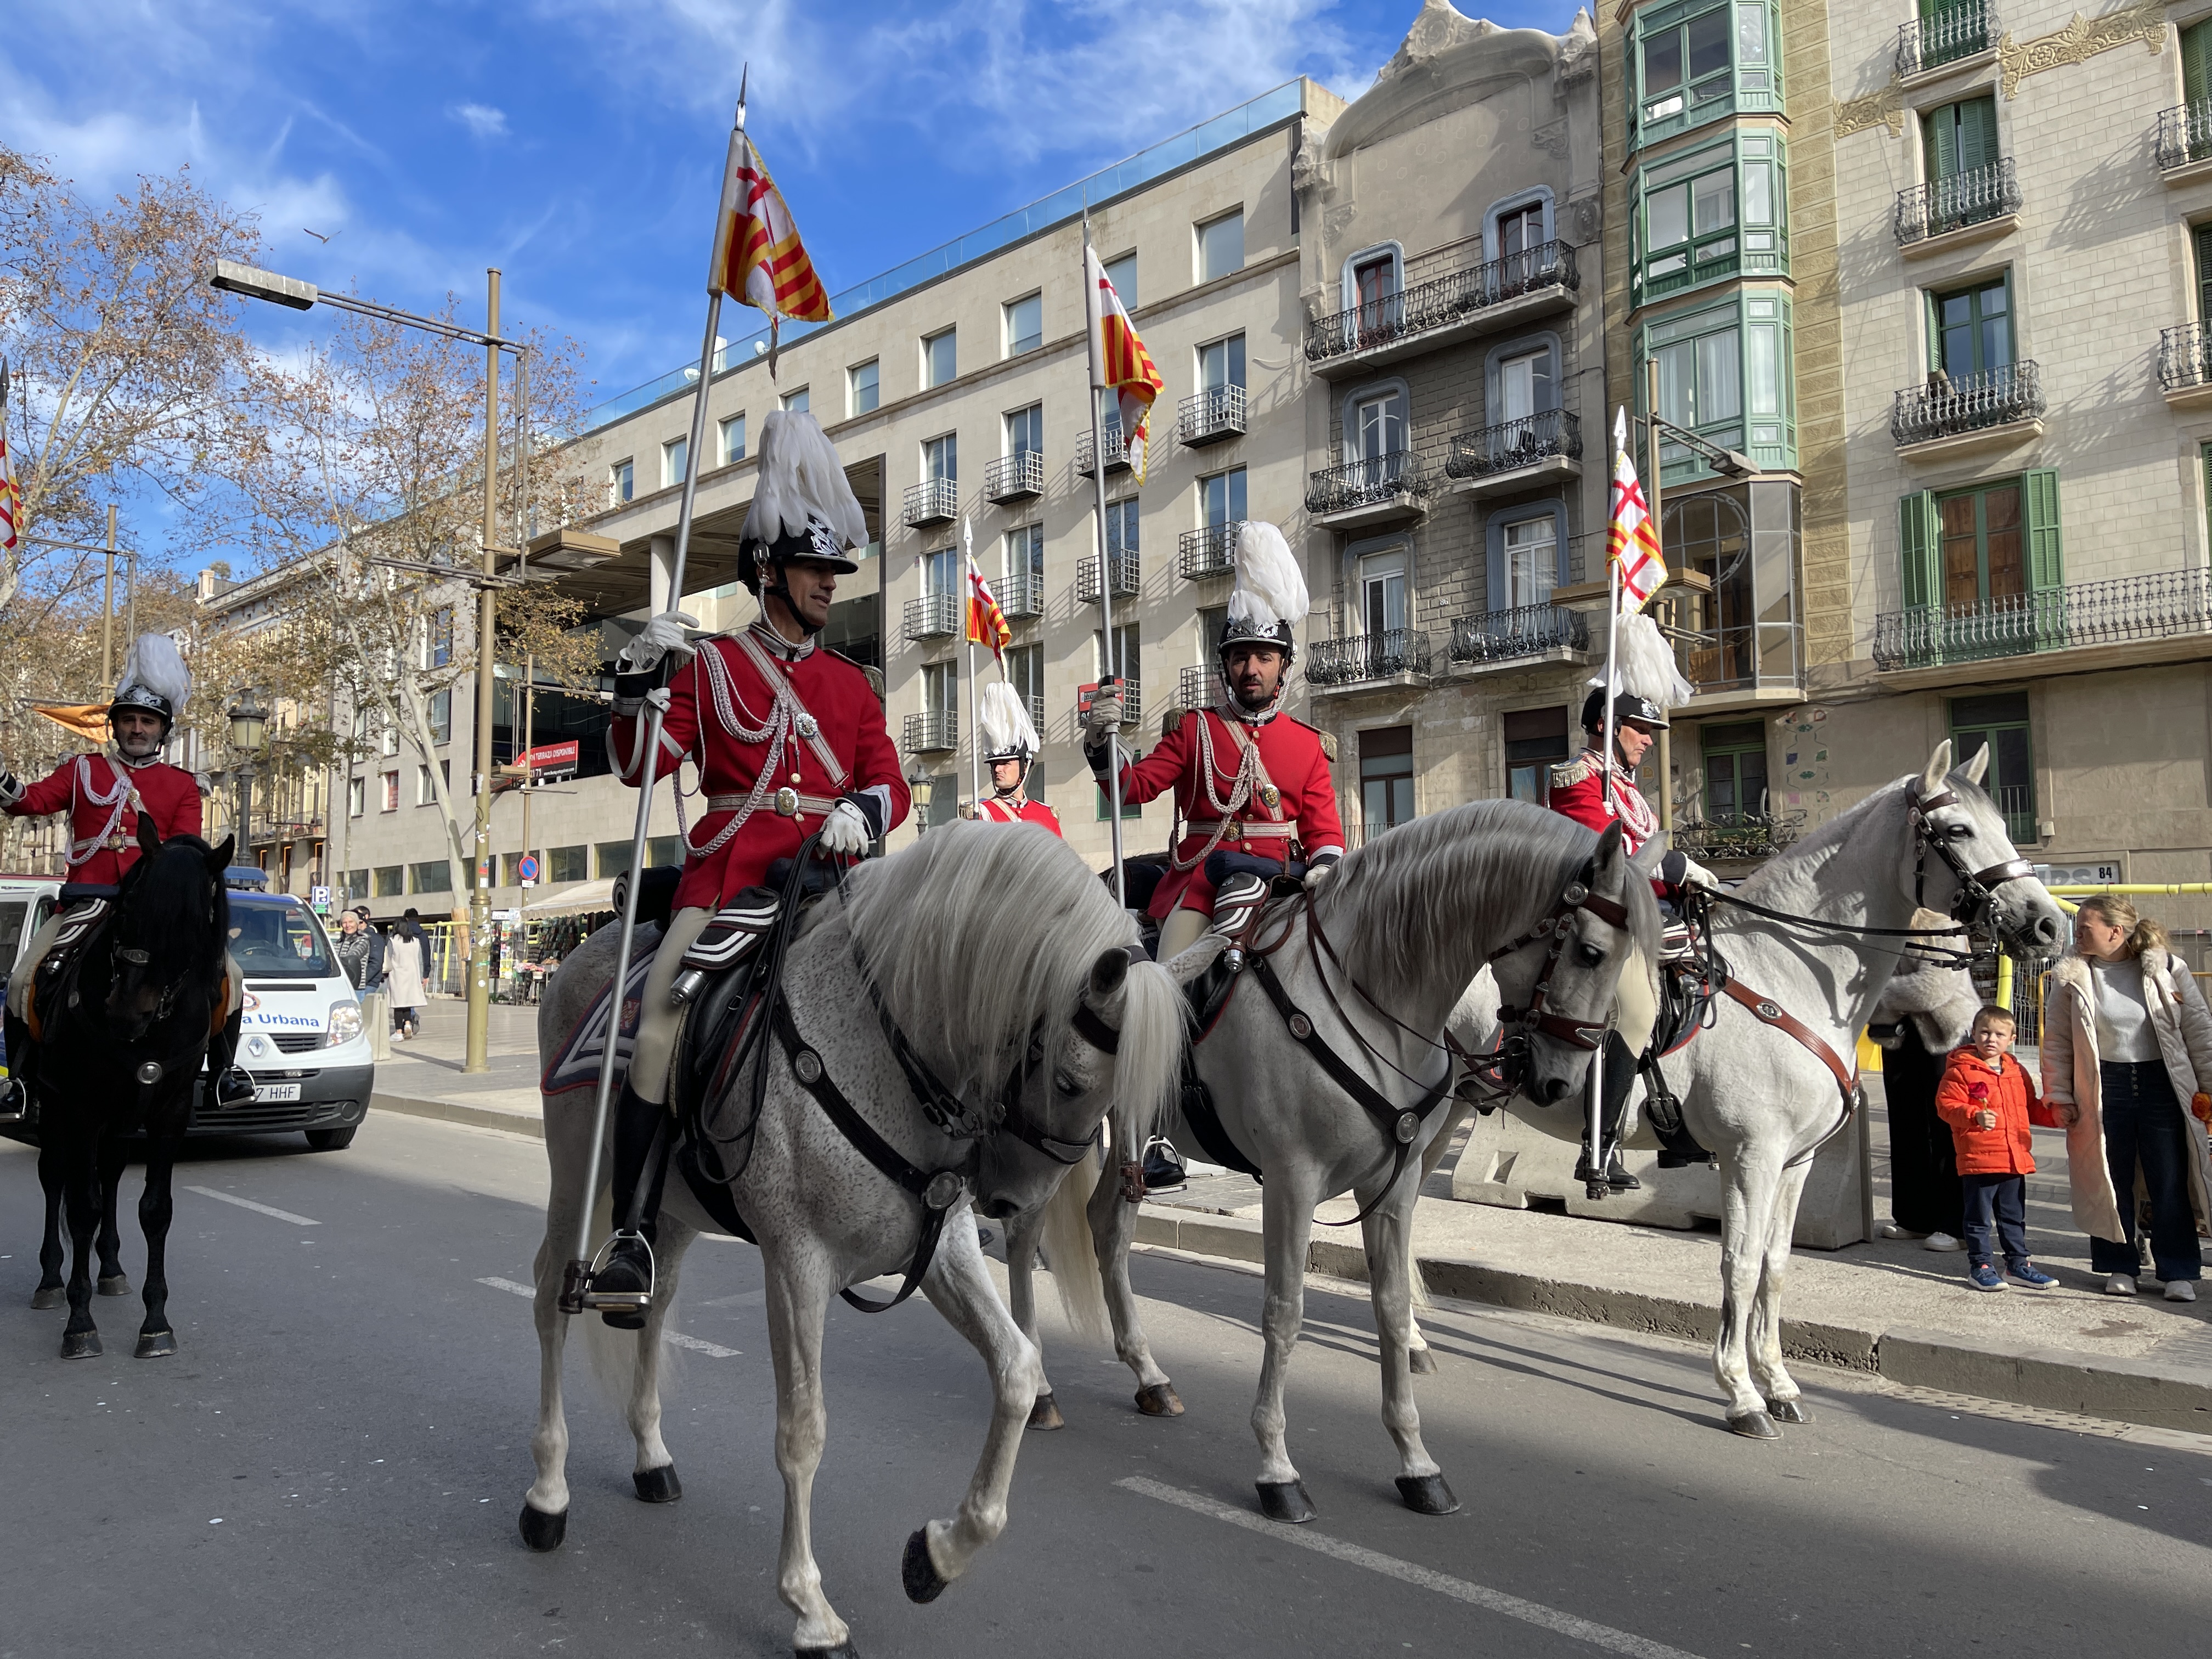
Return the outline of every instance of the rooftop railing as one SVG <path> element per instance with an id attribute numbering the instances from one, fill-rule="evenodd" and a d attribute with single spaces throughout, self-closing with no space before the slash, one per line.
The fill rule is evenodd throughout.
<path id="1" fill-rule="evenodd" d="M 1573 246 L 1556 240 L 1495 259 L 1469 264 L 1364 303 L 1310 322 L 1304 347 L 1308 362 L 1317 364 L 1347 355 L 1408 341 L 1455 325 L 1478 313 L 1548 287 L 1577 290 L 1579 280 Z"/>
<path id="2" fill-rule="evenodd" d="M 1891 671 L 2021 655 L 2038 652 L 2212 634 L 2212 570 L 2194 567 L 1984 599 L 1973 604 L 1921 606 L 1877 616 L 1872 653 L 1878 670 Z"/>
<path id="3" fill-rule="evenodd" d="M 2014 159 L 2006 157 L 1950 176 L 1931 180 L 1899 192 L 1894 214 L 1896 240 L 1903 246 L 2021 210 L 2023 200 L 2015 179 Z"/>
<path id="4" fill-rule="evenodd" d="M 2039 366 L 2034 361 L 2024 361 L 1964 376 L 1931 375 L 1924 386 L 1899 391 L 1894 394 L 1891 427 L 1894 441 L 1902 447 L 2042 416 L 2047 406 L 2040 387 Z"/>

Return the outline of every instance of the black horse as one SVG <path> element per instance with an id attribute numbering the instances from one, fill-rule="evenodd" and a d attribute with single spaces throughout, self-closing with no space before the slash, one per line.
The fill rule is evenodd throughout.
<path id="1" fill-rule="evenodd" d="M 195 1083 L 212 1046 L 216 1076 L 232 1061 L 236 1029 L 228 1023 L 223 986 L 229 923 L 223 874 L 234 846 L 228 838 L 217 848 L 189 834 L 160 842 L 146 813 L 137 818 L 143 855 L 124 876 L 111 908 L 57 973 L 42 975 L 35 993 L 40 1034 L 34 1080 L 46 1215 L 36 1308 L 57 1305 L 63 1288 L 60 1221 L 65 1206 L 74 1257 L 66 1290 L 70 1311 L 60 1355 L 70 1359 L 103 1352 L 91 1310 L 93 1254 L 97 1248 L 101 1293 L 125 1296 L 131 1289 L 118 1257 L 117 1194 L 134 1134 L 147 1137 L 146 1176 L 138 1211 L 148 1252 L 137 1358 L 173 1354 L 178 1345 L 167 1313 L 166 1237 L 172 1218 L 171 1172 L 193 1108 Z"/>

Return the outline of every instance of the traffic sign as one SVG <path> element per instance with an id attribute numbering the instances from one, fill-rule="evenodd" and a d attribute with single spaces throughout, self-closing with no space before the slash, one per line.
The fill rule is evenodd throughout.
<path id="1" fill-rule="evenodd" d="M 319 885 L 311 888 L 311 907 L 317 914 L 327 914 L 331 907 L 332 898 L 332 890 L 329 886 Z"/>
<path id="2" fill-rule="evenodd" d="M 520 884 L 527 886 L 536 884 L 540 872 L 539 861 L 534 854 L 525 854 L 518 862 L 518 876 Z"/>

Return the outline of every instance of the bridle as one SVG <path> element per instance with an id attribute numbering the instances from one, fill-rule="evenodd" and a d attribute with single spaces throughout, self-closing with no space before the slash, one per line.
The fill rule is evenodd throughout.
<path id="1" fill-rule="evenodd" d="M 1546 958 L 1524 1009 L 1502 1005 L 1498 1013 L 1504 1028 L 1495 1060 L 1512 1060 L 1516 1070 L 1502 1075 L 1517 1088 L 1520 1068 L 1524 1067 L 1531 1041 L 1539 1032 L 1576 1048 L 1595 1053 L 1601 1045 L 1613 1021 L 1574 1019 L 1547 1008 L 1551 981 L 1566 944 L 1569 924 L 1577 912 L 1586 910 L 1623 933 L 1631 931 L 1626 906 L 1595 894 L 1590 884 L 1595 874 L 1594 861 L 1564 889 L 1551 911 L 1528 931 L 1489 954 L 1485 965 L 1492 965 L 1537 943 L 1547 942 Z"/>
<path id="2" fill-rule="evenodd" d="M 1953 921 L 1976 933 L 1993 933 L 1996 890 L 2010 881 L 2033 878 L 2033 866 L 2018 856 L 1976 872 L 1969 869 L 1948 841 L 1929 823 L 1927 814 L 1960 803 L 1958 793 L 1948 787 L 1923 798 L 1917 783 L 1908 786 L 1909 814 L 1915 840 L 1914 899 L 1917 907 L 1922 904 L 1927 853 L 1932 848 L 1954 876 L 1958 887 L 1948 912 Z"/>

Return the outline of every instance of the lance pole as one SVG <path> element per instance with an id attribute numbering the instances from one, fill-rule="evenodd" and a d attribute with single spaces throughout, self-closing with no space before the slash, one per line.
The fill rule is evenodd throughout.
<path id="1" fill-rule="evenodd" d="M 1113 678 L 1117 701 L 1122 684 L 1113 625 L 1112 573 L 1108 548 L 1106 486 L 1107 459 L 1103 453 L 1099 407 L 1103 374 L 1102 333 L 1103 300 L 1091 286 L 1091 233 L 1086 210 L 1083 223 L 1083 278 L 1086 290 L 1086 314 L 1091 375 L 1090 411 L 1094 473 L 1098 585 L 1102 632 L 1102 693 L 1105 678 Z M 1109 838 L 1115 902 L 1127 908 L 1121 827 L 1121 754 L 1117 730 L 1107 732 Z"/>
<path id="2" fill-rule="evenodd" d="M 1620 559 L 1610 549 L 1607 555 L 1608 620 L 1604 685 L 1601 689 L 1601 797 L 1608 817 L 1614 814 L 1615 688 L 1618 653 L 1621 569 Z M 1602 1136 L 1606 1049 L 1602 1040 L 1589 1064 L 1587 1109 L 1589 1163 L 1585 1190 L 1588 1199 L 1602 1199 L 1608 1191 L 1607 1178 L 1607 1156 Z"/>

